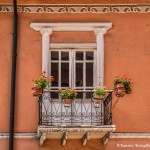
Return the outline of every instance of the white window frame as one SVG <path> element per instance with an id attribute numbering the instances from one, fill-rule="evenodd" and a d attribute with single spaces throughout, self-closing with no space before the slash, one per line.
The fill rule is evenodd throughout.
<path id="1" fill-rule="evenodd" d="M 51 63 L 58 63 L 59 65 L 59 72 L 58 76 L 59 80 L 59 83 L 57 87 L 51 87 L 51 89 L 61 89 L 66 87 L 61 87 L 61 76 L 60 63 L 63 62 L 68 62 L 68 61 L 61 61 L 60 58 L 60 53 L 64 51 L 69 52 L 69 86 L 70 87 L 77 89 L 84 89 L 82 90 L 93 89 L 96 85 L 96 64 L 96 44 L 94 43 L 89 44 L 87 43 L 81 44 L 77 43 L 73 43 L 73 45 L 69 43 L 53 43 L 50 48 L 50 52 L 53 51 L 58 51 L 59 53 L 59 59 L 57 60 L 51 60 L 51 57 L 50 60 L 50 65 L 48 66 L 51 66 Z M 83 80 L 86 80 L 86 74 L 85 69 L 86 71 L 85 64 L 86 63 L 93 63 L 93 86 L 89 87 L 86 87 L 86 81 L 83 81 L 84 84 L 83 87 L 76 87 L 75 82 L 76 84 L 75 68 L 75 64 L 76 62 L 83 63 Z M 86 59 L 79 61 L 81 60 L 75 60 L 75 54 L 77 51 L 81 51 L 83 52 L 92 51 L 93 53 L 93 60 L 84 60 Z M 50 75 L 52 75 L 51 73 L 51 69 L 50 71 Z M 71 46 L 75 46 L 73 47 L 71 49 Z M 85 55 L 84 53 L 84 57 L 85 57 Z M 91 48 L 88 48 L 89 47 Z"/>
<path id="2" fill-rule="evenodd" d="M 95 87 L 95 80 L 94 80 L 96 76 L 95 72 L 96 68 L 96 59 L 92 60 L 93 61 L 89 60 L 90 61 L 85 60 L 86 59 L 84 58 L 84 60 L 81 61 L 79 60 L 75 60 L 75 58 L 72 59 L 74 59 L 74 63 L 73 61 L 74 65 L 73 64 L 74 68 L 73 66 L 74 73 L 73 71 L 74 77 L 73 82 L 74 80 L 73 88 L 77 89 L 81 89 L 82 87 L 76 87 L 75 84 L 76 79 L 75 72 L 75 68 L 76 70 L 75 64 L 76 62 L 81 63 L 83 63 L 83 86 L 83 90 L 91 89 Z M 86 68 L 85 63 L 87 63 L 88 62 L 93 62 L 93 87 L 86 87 L 85 83 L 86 85 L 86 71 L 85 73 Z M 86 51 L 93 51 L 94 52 L 94 56 L 92 57 L 96 58 L 95 55 L 96 48 L 95 50 L 89 49 L 74 49 L 73 53 L 74 58 L 75 57 L 75 52 L 78 51 L 83 51 L 85 53 Z M 85 54 L 84 55 L 85 58 Z"/>

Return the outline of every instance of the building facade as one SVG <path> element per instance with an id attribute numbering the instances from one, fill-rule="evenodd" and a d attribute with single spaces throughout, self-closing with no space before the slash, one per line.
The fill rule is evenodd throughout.
<path id="1" fill-rule="evenodd" d="M 150 1 L 121 1 L 117 0 L 113 3 L 108 0 L 105 3 L 100 1 L 85 1 L 79 2 L 67 1 L 63 2 L 57 1 L 49 3 L 46 1 L 34 1 L 27 2 L 22 0 L 18 2 L 18 38 L 16 76 L 15 110 L 14 149 L 21 150 L 34 149 L 32 150 L 65 149 L 105 150 L 136 149 L 150 149 L 150 117 L 149 112 L 150 108 L 149 95 L 149 79 L 150 69 L 149 65 L 150 61 L 149 57 L 150 51 L 149 41 L 150 37 Z M 13 7 L 12 2 L 3 0 L 0 4 L 0 69 L 1 86 L 0 99 L 0 149 L 7 150 L 9 146 L 9 126 L 11 75 L 13 19 Z M 48 76 L 53 75 L 55 80 L 51 87 L 51 92 L 45 92 L 42 98 L 32 96 L 31 92 L 32 80 L 41 74 L 41 70 L 45 70 Z M 129 75 L 132 79 L 133 83 L 132 88 L 132 93 L 120 98 L 114 108 L 112 109 L 118 98 L 112 93 L 113 87 L 113 80 L 116 75 Z M 78 90 L 80 96 L 79 100 L 74 102 L 71 107 L 66 108 L 60 100 L 57 91 L 61 88 L 69 87 L 69 86 Z M 91 91 L 97 86 L 106 86 L 110 92 L 110 96 L 100 107 L 96 108 L 90 98 Z"/>

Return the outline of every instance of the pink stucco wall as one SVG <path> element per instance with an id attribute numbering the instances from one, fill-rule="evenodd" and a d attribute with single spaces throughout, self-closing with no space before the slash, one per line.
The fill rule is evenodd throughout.
<path id="1" fill-rule="evenodd" d="M 106 1 L 100 0 L 81 0 L 83 1 L 78 0 L 74 1 L 75 0 L 62 0 L 64 1 L 58 0 L 50 0 L 52 1 L 42 0 L 43 1 L 39 0 L 31 0 L 27 2 L 26 0 L 18 0 L 18 4 L 28 4 L 26 3 L 31 4 L 140 4 L 149 3 L 149 1 L 147 0 L 122 0 L 124 1 L 120 0 L 104 0 Z M 12 3 L 12 1 L 10 0 L 2 0 L 0 1 L 5 4 L 9 3 L 8 4 Z"/>
<path id="2" fill-rule="evenodd" d="M 109 90 L 113 88 L 113 77 L 117 74 L 125 74 L 130 75 L 134 83 L 133 86 L 133 92 L 131 95 L 127 95 L 120 99 L 113 111 L 113 122 L 117 128 L 117 132 L 150 132 L 150 117 L 149 113 L 150 107 L 149 95 L 150 91 L 149 85 L 150 81 L 149 79 L 150 69 L 149 65 L 150 63 L 150 50 L 149 46 L 150 32 L 150 18 L 148 13 L 133 13 L 121 14 L 117 13 L 95 14 L 71 14 L 67 13 L 61 14 L 27 14 L 23 13 L 19 15 L 18 47 L 17 66 L 17 78 L 16 101 L 15 124 L 15 132 L 36 132 L 38 124 L 38 105 L 37 98 L 32 97 L 31 93 L 32 79 L 40 74 L 41 70 L 41 34 L 30 28 L 30 23 L 33 22 L 112 22 L 113 26 L 105 36 L 105 84 Z M 0 90 L 0 132 L 8 132 L 9 126 L 9 110 L 10 88 L 11 66 L 12 35 L 12 13 L 0 13 L 0 17 L 2 21 L 0 21 L 0 77 L 1 81 Z M 95 42 L 95 35 L 89 32 L 81 33 L 71 33 L 63 34 L 60 32 L 54 32 L 51 37 L 51 42 Z M 19 140 L 18 144 L 19 150 L 24 150 L 25 148 L 20 144 L 24 142 L 25 147 L 29 147 L 30 143 L 34 142 L 33 146 L 35 150 L 39 149 L 35 140 Z M 106 147 L 108 150 L 111 146 L 114 147 L 117 140 L 112 140 Z M 5 148 L 6 141 L 1 141 L 1 146 Z M 113 104 L 117 98 L 113 95 Z M 93 143 L 90 144 L 94 146 Z"/>
<path id="3" fill-rule="evenodd" d="M 14 149 L 17 150 L 31 150 L 29 149 L 36 150 L 55 150 L 53 149 L 62 150 L 140 150 L 144 149 L 145 150 L 149 150 L 150 148 L 150 144 L 149 139 L 112 139 L 105 145 L 102 144 L 100 140 L 89 140 L 85 146 L 83 146 L 80 140 L 67 140 L 67 142 L 65 146 L 62 146 L 60 140 L 47 140 L 44 145 L 45 146 L 39 146 L 39 142 L 37 140 L 33 139 L 18 139 L 14 141 Z M 4 140 L 0 140 L 0 148 L 3 150 L 7 150 L 8 148 L 8 140 L 6 139 L 2 139 Z"/>

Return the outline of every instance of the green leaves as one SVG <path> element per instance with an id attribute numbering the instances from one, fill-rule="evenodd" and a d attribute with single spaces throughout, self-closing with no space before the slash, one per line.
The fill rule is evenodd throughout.
<path id="1" fill-rule="evenodd" d="M 69 88 L 68 88 L 64 90 L 60 90 L 60 94 L 59 94 L 62 99 L 69 99 L 67 98 L 72 99 L 73 99 L 77 97 L 78 93 L 77 94 L 76 90 Z"/>
<path id="2" fill-rule="evenodd" d="M 114 86 L 118 84 L 124 84 L 126 91 L 127 94 L 130 94 L 131 92 L 131 84 L 133 84 L 133 82 L 132 82 L 130 77 L 126 75 L 122 76 L 117 76 L 119 75 L 115 76 L 114 81 L 113 79 Z"/>
<path id="3" fill-rule="evenodd" d="M 54 79 L 51 75 L 50 79 L 49 77 L 46 77 L 45 73 L 46 75 L 46 71 L 42 71 L 42 72 L 41 76 L 37 78 L 37 79 L 33 81 L 34 83 L 38 84 L 39 87 L 43 89 L 44 88 L 48 86 L 51 82 L 52 81 L 54 81 Z"/>
<path id="4" fill-rule="evenodd" d="M 107 93 L 107 92 L 104 88 L 98 87 L 96 87 L 94 93 L 92 94 L 97 95 L 106 95 Z"/>

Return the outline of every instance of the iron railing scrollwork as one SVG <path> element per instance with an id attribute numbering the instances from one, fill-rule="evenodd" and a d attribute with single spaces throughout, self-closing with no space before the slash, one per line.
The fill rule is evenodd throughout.
<path id="1" fill-rule="evenodd" d="M 94 126 L 107 125 L 111 125 L 112 123 L 112 92 L 109 92 L 108 96 L 100 103 L 98 107 L 96 106 L 95 105 L 92 96 L 93 95 L 91 91 L 83 91 L 85 92 L 80 91 L 78 95 L 79 95 L 73 102 L 70 106 L 71 107 L 66 107 L 65 108 L 64 101 L 58 97 L 58 91 L 52 91 L 50 92 L 44 92 L 42 96 L 39 97 L 39 125 L 58 126 L 76 126 L 89 125 Z"/>

